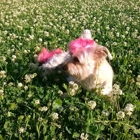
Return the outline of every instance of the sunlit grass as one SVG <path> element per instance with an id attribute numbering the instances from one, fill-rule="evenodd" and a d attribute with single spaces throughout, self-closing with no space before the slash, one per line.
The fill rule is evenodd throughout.
<path id="1" fill-rule="evenodd" d="M 69 1 L 61 0 L 25 0 L 2 0 L 0 3 L 0 115 L 0 140 L 13 140 L 17 139 L 24 140 L 70 140 L 74 139 L 79 140 L 92 140 L 96 139 L 111 140 L 139 140 L 140 134 L 140 84 L 140 28 L 139 24 L 140 20 L 139 1 L 135 0 L 128 1 L 124 0 L 101 0 L 97 1 L 93 0 L 73 0 Z M 42 78 L 40 73 L 37 69 L 38 65 L 36 61 L 37 55 L 41 51 L 42 47 L 46 47 L 51 50 L 58 47 L 67 50 L 68 44 L 71 40 L 77 38 L 84 29 L 90 29 L 94 38 L 98 43 L 108 47 L 114 58 L 110 63 L 112 66 L 115 74 L 113 91 L 114 95 L 114 101 L 110 102 L 106 97 L 98 95 L 94 92 L 82 91 L 80 87 L 71 92 L 71 84 L 67 84 L 66 77 L 61 73 L 56 73 Z"/>

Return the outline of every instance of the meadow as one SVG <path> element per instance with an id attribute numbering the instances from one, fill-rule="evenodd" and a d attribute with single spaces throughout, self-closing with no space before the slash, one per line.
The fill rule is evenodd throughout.
<path id="1" fill-rule="evenodd" d="M 140 140 L 140 0 L 135 0 L 128 1 L 126 0 L 40 0 L 1 0 L 0 3 L 0 140 Z M 80 86 L 72 82 L 68 83 L 64 74 L 59 71 L 43 77 L 38 69 L 37 56 L 43 47 L 52 50 L 56 48 L 68 49 L 68 43 L 72 40 L 77 38 L 82 33 L 84 29 L 90 29 L 94 40 L 100 44 L 107 47 L 113 56 L 113 60 L 109 62 L 112 66 L 114 71 L 113 92 L 113 102 L 109 101 L 108 97 L 99 95 L 94 91 L 83 91 Z"/>

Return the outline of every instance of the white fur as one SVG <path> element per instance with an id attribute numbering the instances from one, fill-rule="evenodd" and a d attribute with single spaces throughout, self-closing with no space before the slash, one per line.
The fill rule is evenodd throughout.
<path id="1" fill-rule="evenodd" d="M 74 62 L 72 61 L 67 63 L 67 68 L 66 73 L 67 71 L 69 75 L 73 77 L 74 80 L 78 83 L 84 88 L 88 90 L 96 89 L 98 88 L 102 88 L 101 93 L 101 94 L 105 95 L 109 95 L 111 93 L 112 87 L 113 76 L 113 72 L 112 68 L 105 58 L 105 56 L 104 56 L 101 58 L 94 59 L 93 56 L 95 55 L 93 50 L 91 49 L 95 50 L 92 48 L 86 50 L 81 52 L 80 52 L 73 56 L 73 57 L 77 57 L 79 60 L 79 62 Z M 102 52 L 102 47 L 104 51 L 105 49 L 107 53 L 107 54 L 110 59 L 112 59 L 112 56 L 108 50 L 108 49 L 102 46 L 97 46 L 100 47 L 101 47 L 101 54 Z M 97 52 L 96 56 L 98 54 Z"/>

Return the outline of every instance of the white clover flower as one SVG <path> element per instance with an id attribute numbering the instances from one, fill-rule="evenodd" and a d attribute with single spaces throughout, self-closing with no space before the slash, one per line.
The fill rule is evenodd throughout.
<path id="1" fill-rule="evenodd" d="M 38 55 L 36 54 L 34 54 L 34 58 L 36 62 L 37 61 Z"/>
<path id="2" fill-rule="evenodd" d="M 44 45 L 47 46 L 48 44 L 47 40 L 46 42 L 45 40 Z"/>
<path id="3" fill-rule="evenodd" d="M 126 114 L 130 116 L 134 110 L 134 105 L 133 105 L 130 103 L 129 103 L 125 106 L 124 110 L 126 113 Z"/>
<path id="4" fill-rule="evenodd" d="M 115 34 L 117 35 L 115 36 L 119 37 L 120 36 L 119 32 Z"/>
<path id="5" fill-rule="evenodd" d="M 39 122 L 43 121 L 43 119 L 44 118 L 40 117 L 38 119 Z"/>
<path id="6" fill-rule="evenodd" d="M 123 93 L 119 86 L 120 85 L 115 84 L 113 85 L 112 94 L 117 95 L 123 95 Z"/>
<path id="7" fill-rule="evenodd" d="M 2 61 L 5 62 L 6 61 L 6 57 L 4 56 L 2 56 Z"/>
<path id="8" fill-rule="evenodd" d="M 79 140 L 88 140 L 88 134 L 81 133 L 80 137 L 81 139 Z"/>
<path id="9" fill-rule="evenodd" d="M 89 104 L 87 104 L 90 109 L 94 109 L 96 106 L 96 102 L 92 100 L 87 103 Z"/>
<path id="10" fill-rule="evenodd" d="M 78 88 L 78 83 L 77 85 L 74 81 L 70 81 L 69 84 L 69 88 L 71 89 L 78 90 L 79 86 Z"/>
<path id="11" fill-rule="evenodd" d="M 28 95 L 28 98 L 31 98 L 32 96 L 32 94 L 30 92 Z"/>
<path id="12" fill-rule="evenodd" d="M 126 114 L 122 111 L 118 111 L 120 112 L 116 113 L 117 118 L 120 119 L 124 119 L 125 115 Z"/>
<path id="13" fill-rule="evenodd" d="M 129 31 L 130 29 L 130 27 L 126 27 L 126 30 Z"/>
<path id="14" fill-rule="evenodd" d="M 77 95 L 76 94 L 76 90 L 74 89 L 70 89 L 69 94 L 71 96 Z"/>
<path id="15" fill-rule="evenodd" d="M 11 82 L 7 85 L 12 86 L 15 84 Z"/>
<path id="16" fill-rule="evenodd" d="M 29 52 L 26 50 L 23 51 L 25 55 L 26 54 Z"/>
<path id="17" fill-rule="evenodd" d="M 108 117 L 110 113 L 108 112 L 110 111 L 104 110 L 102 111 L 102 115 L 107 117 L 107 115 Z"/>
<path id="18" fill-rule="evenodd" d="M 38 99 L 36 100 L 35 101 L 35 105 L 39 105 L 40 104 L 40 100 Z"/>
<path id="19" fill-rule="evenodd" d="M 28 88 L 28 86 L 25 85 L 24 88 L 26 91 Z"/>
<path id="20" fill-rule="evenodd" d="M 37 76 L 37 73 L 32 73 L 34 74 L 30 74 L 30 78 L 32 79 Z"/>
<path id="21" fill-rule="evenodd" d="M 22 83 L 18 83 L 18 87 L 20 88 L 24 86 L 23 85 Z"/>
<path id="22" fill-rule="evenodd" d="M 19 133 L 24 133 L 25 131 L 26 130 L 22 127 L 19 128 Z"/>
<path id="23" fill-rule="evenodd" d="M 137 81 L 140 82 L 140 75 L 137 76 Z"/>
<path id="24" fill-rule="evenodd" d="M 0 78 L 5 78 L 6 77 L 6 73 L 3 69 L 1 72 L 0 70 Z"/>
<path id="25" fill-rule="evenodd" d="M 140 87 L 140 82 L 136 82 L 136 84 L 138 87 L 139 89 Z"/>
<path id="26" fill-rule="evenodd" d="M 40 107 L 39 110 L 42 112 L 46 112 L 48 109 L 48 107 L 46 106 L 42 106 L 44 107 Z"/>
<path id="27" fill-rule="evenodd" d="M 78 88 L 78 84 L 74 83 L 73 88 L 76 90 L 78 90 L 79 86 Z"/>
<path id="28" fill-rule="evenodd" d="M 121 36 L 124 40 L 125 36 L 125 35 L 121 35 Z"/>
<path id="29" fill-rule="evenodd" d="M 29 83 L 31 80 L 31 78 L 29 74 L 26 74 L 25 77 L 25 83 Z"/>
<path id="30" fill-rule="evenodd" d="M 109 30 L 110 28 L 108 24 L 105 28 L 107 29 L 105 30 Z"/>
<path id="31" fill-rule="evenodd" d="M 12 58 L 15 59 L 17 58 L 16 55 L 12 55 Z"/>
<path id="32" fill-rule="evenodd" d="M 116 84 L 114 84 L 113 87 L 115 89 L 120 89 L 120 86 Z"/>
<path id="33" fill-rule="evenodd" d="M 34 39 L 34 35 L 29 35 L 29 39 L 33 40 Z"/>
<path id="34" fill-rule="evenodd" d="M 51 115 L 53 120 L 57 120 L 59 117 L 58 113 L 52 113 Z"/>
<path id="35" fill-rule="evenodd" d="M 42 42 L 42 38 L 39 38 L 39 42 Z"/>
<path id="36" fill-rule="evenodd" d="M 124 46 L 127 46 L 127 42 L 124 42 Z"/>
<path id="37" fill-rule="evenodd" d="M 73 86 L 74 85 L 74 81 L 70 81 L 69 84 L 69 86 Z"/>
<path id="38" fill-rule="evenodd" d="M 58 93 L 59 95 L 63 95 L 63 91 L 59 90 Z"/>

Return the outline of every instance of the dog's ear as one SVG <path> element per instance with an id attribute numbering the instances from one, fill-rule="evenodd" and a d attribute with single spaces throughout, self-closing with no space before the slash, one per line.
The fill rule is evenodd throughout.
<path id="1" fill-rule="evenodd" d="M 95 54 L 99 57 L 97 58 L 107 57 L 107 55 L 110 60 L 114 59 L 113 58 L 111 54 L 107 48 L 103 46 L 100 46 L 100 45 L 96 47 L 95 52 Z"/>

